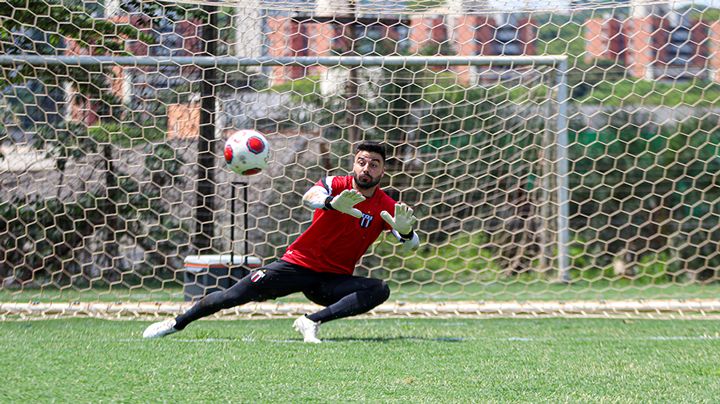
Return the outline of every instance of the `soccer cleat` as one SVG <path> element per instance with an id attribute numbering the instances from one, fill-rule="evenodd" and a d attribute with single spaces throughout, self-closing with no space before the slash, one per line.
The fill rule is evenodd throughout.
<path id="1" fill-rule="evenodd" d="M 303 315 L 296 320 L 293 324 L 293 328 L 297 331 L 303 335 L 304 342 L 315 343 L 321 343 L 322 341 L 317 338 L 317 334 L 320 324 L 311 320 Z"/>
<path id="2" fill-rule="evenodd" d="M 143 333 L 143 338 L 148 338 L 146 339 L 163 337 L 167 335 L 180 331 L 174 328 L 176 321 L 173 319 L 169 319 L 163 321 L 154 323 L 147 327 Z"/>

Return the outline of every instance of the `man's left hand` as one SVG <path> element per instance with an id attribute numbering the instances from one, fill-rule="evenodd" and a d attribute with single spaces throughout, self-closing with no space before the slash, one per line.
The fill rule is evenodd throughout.
<path id="1" fill-rule="evenodd" d="M 381 217 L 401 235 L 407 235 L 412 233 L 414 224 L 417 222 L 417 218 L 413 214 L 413 210 L 404 203 L 397 203 L 395 206 L 394 216 L 391 216 L 387 211 L 383 211 L 380 213 Z"/>

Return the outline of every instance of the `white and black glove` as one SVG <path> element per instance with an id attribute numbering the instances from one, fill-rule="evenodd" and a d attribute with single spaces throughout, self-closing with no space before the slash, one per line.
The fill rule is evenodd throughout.
<path id="1" fill-rule="evenodd" d="M 359 192 L 355 190 L 345 190 L 335 197 L 329 196 L 325 202 L 325 207 L 329 209 L 333 209 L 357 218 L 362 218 L 362 212 L 358 209 L 353 207 L 358 203 L 363 202 L 366 198 Z"/>
<path id="2" fill-rule="evenodd" d="M 386 211 L 382 211 L 380 214 L 383 219 L 404 239 L 409 239 L 413 237 L 413 227 L 417 221 L 417 219 L 413 214 L 413 209 L 402 203 L 397 203 L 395 206 L 394 216 L 392 216 Z"/>

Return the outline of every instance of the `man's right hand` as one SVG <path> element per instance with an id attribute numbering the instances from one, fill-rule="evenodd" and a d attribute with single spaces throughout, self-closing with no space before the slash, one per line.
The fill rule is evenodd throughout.
<path id="1" fill-rule="evenodd" d="M 355 190 L 345 190 L 330 200 L 329 204 L 333 209 L 338 211 L 358 218 L 362 218 L 362 212 L 356 208 L 354 208 L 355 205 L 365 200 L 365 197 L 359 192 Z"/>

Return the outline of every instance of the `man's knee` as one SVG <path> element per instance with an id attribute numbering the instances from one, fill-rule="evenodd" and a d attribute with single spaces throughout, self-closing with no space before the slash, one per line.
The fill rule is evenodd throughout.
<path id="1" fill-rule="evenodd" d="M 390 289 L 386 281 L 380 281 L 377 285 L 373 290 L 373 294 L 377 300 L 379 304 L 385 302 L 389 298 L 390 294 Z"/>

